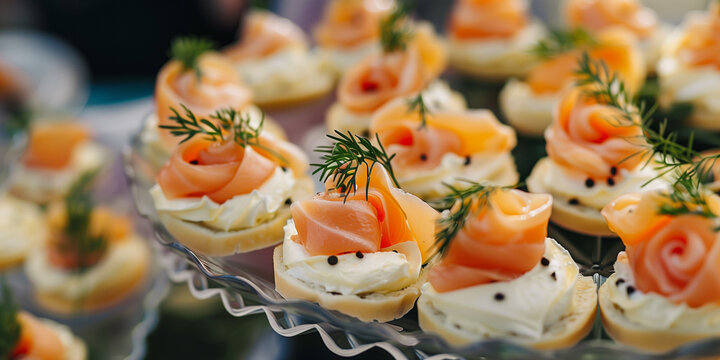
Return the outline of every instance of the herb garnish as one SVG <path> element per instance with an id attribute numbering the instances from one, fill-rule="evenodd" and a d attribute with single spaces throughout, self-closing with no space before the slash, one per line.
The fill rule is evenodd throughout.
<path id="1" fill-rule="evenodd" d="M 180 61 L 184 69 L 194 71 L 197 77 L 201 77 L 202 73 L 198 63 L 199 57 L 204 53 L 213 49 L 213 44 L 210 40 L 191 36 L 192 37 L 179 37 L 174 40 L 171 47 L 171 57 L 176 60 Z"/>
<path id="2" fill-rule="evenodd" d="M 426 128 L 427 122 L 427 116 L 430 112 L 430 111 L 425 103 L 421 91 L 417 96 L 413 98 L 408 101 L 409 112 L 417 111 L 420 117 L 421 121 L 420 129 Z"/>
<path id="3" fill-rule="evenodd" d="M 59 251 L 63 253 L 70 252 L 74 253 L 77 257 L 78 261 L 78 271 L 82 271 L 93 265 L 93 260 L 98 254 L 102 254 L 107 248 L 107 239 L 105 234 L 91 234 L 91 221 L 94 204 L 89 188 L 97 173 L 95 172 L 89 172 L 84 174 L 74 183 L 65 199 L 64 203 L 67 220 L 62 236 L 64 241 L 59 241 Z"/>
<path id="4" fill-rule="evenodd" d="M 386 169 L 395 186 L 400 187 L 392 169 L 391 162 L 396 154 L 388 155 L 377 134 L 375 139 L 378 145 L 376 146 L 367 138 L 347 132 L 346 134 L 336 130 L 334 135 L 329 133 L 327 137 L 334 141 L 334 145 L 321 145 L 314 150 L 321 154 L 322 163 L 314 163 L 310 165 L 315 168 L 312 174 L 320 174 L 320 181 L 324 182 L 331 178 L 337 189 L 344 193 L 344 202 L 349 198 L 351 191 L 354 195 L 357 190 L 356 175 L 360 166 L 367 166 L 367 182 L 369 183 L 372 170 L 378 164 Z M 369 185 L 364 192 L 367 200 L 369 195 Z"/>
<path id="5" fill-rule="evenodd" d="M 184 137 L 179 143 L 186 142 L 196 136 L 204 136 L 206 140 L 216 142 L 231 140 L 241 147 L 251 146 L 256 147 L 270 154 L 284 164 L 289 163 L 280 154 L 260 142 L 260 135 L 264 126 L 265 114 L 261 112 L 261 118 L 258 126 L 253 126 L 251 117 L 249 112 L 241 113 L 232 108 L 225 108 L 218 110 L 207 118 L 196 116 L 186 105 L 180 104 L 184 112 L 182 116 L 174 107 L 169 108 L 175 114 L 168 118 L 178 125 L 160 125 L 159 128 L 169 130 L 173 136 Z"/>
<path id="6" fill-rule="evenodd" d="M 533 53 L 540 58 L 544 59 L 548 59 L 575 49 L 586 49 L 597 45 L 597 42 L 592 35 L 582 28 L 577 28 L 569 31 L 557 30 L 551 31 L 549 38 L 539 41 L 532 50 Z"/>
<path id="7" fill-rule="evenodd" d="M 0 282 L 2 295 L 0 299 L 0 359 L 9 359 L 17 346 L 20 339 L 21 331 L 20 325 L 17 317 L 18 315 L 18 307 L 12 296 L 10 289 L 4 276 Z"/>
<path id="8" fill-rule="evenodd" d="M 653 164 L 653 168 L 658 171 L 657 175 L 642 186 L 669 174 L 673 174 L 675 179 L 671 186 L 670 192 L 663 194 L 670 202 L 660 206 L 657 213 L 668 215 L 695 214 L 710 218 L 718 217 L 710 209 L 705 198 L 709 191 L 704 187 L 704 183 L 711 178 L 712 165 L 720 158 L 720 154 L 702 155 L 693 149 L 693 134 L 691 133 L 687 145 L 683 145 L 678 142 L 676 133 L 667 131 L 667 120 L 662 121 L 657 131 L 652 126 L 652 115 L 654 108 L 646 108 L 643 103 L 633 105 L 623 83 L 616 74 L 611 72 L 602 60 L 592 60 L 587 54 L 583 54 L 579 64 L 577 85 L 586 86 L 585 94 L 619 110 L 623 121 L 619 126 L 640 126 L 647 147 L 630 156 L 648 156 L 645 165 Z"/>
<path id="9" fill-rule="evenodd" d="M 407 1 L 401 1 L 396 6 L 393 12 L 386 18 L 380 21 L 380 41 L 382 48 L 385 53 L 389 53 L 398 50 L 404 50 L 409 39 L 413 36 L 412 31 L 406 23 L 406 17 L 410 7 Z"/>

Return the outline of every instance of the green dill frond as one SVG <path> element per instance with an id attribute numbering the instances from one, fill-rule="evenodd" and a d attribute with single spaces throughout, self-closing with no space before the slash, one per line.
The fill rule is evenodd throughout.
<path id="1" fill-rule="evenodd" d="M 202 74 L 198 64 L 198 60 L 201 55 L 213 49 L 214 47 L 213 43 L 207 39 L 190 36 L 188 37 L 181 37 L 174 39 L 171 48 L 171 58 L 181 62 L 185 70 L 193 70 L 199 78 Z"/>
<path id="2" fill-rule="evenodd" d="M 18 307 L 13 297 L 5 276 L 0 279 L 0 291 L 2 292 L 0 300 L 0 359 L 10 359 L 10 358 L 20 339 L 21 331 L 20 325 L 18 321 Z"/>
<path id="3" fill-rule="evenodd" d="M 345 134 L 336 130 L 334 134 L 327 135 L 334 143 L 330 145 L 319 146 L 314 150 L 321 154 L 322 163 L 314 163 L 310 165 L 315 168 L 312 174 L 320 174 L 320 181 L 324 182 L 331 178 L 339 190 L 344 193 L 344 201 L 346 201 L 352 191 L 353 195 L 357 191 L 356 176 L 360 166 L 367 166 L 367 181 L 370 182 L 370 176 L 374 166 L 379 165 L 386 169 L 396 187 L 401 187 L 394 174 L 391 162 L 395 155 L 388 155 L 377 134 L 375 139 L 378 145 L 374 146 L 369 139 L 349 132 Z M 366 200 L 369 195 L 369 187 L 366 187 Z"/>
<path id="4" fill-rule="evenodd" d="M 590 33 L 583 29 L 578 28 L 569 31 L 557 30 L 552 30 L 549 38 L 540 41 L 532 48 L 532 53 L 542 59 L 549 59 L 575 49 L 588 49 L 597 46 L 597 41 Z"/>
<path id="5" fill-rule="evenodd" d="M 79 268 L 77 270 L 82 271 L 86 269 L 89 263 L 89 259 L 99 253 L 103 253 L 107 247 L 107 239 L 104 234 L 96 235 L 90 233 L 92 213 L 95 206 L 90 190 L 92 183 L 97 175 L 97 172 L 87 172 L 80 177 L 72 186 L 64 202 L 67 220 L 63 235 L 68 242 L 62 242 L 58 245 L 61 252 L 73 252 L 77 254 Z"/>
<path id="6" fill-rule="evenodd" d="M 404 50 L 409 40 L 413 35 L 411 30 L 406 20 L 410 7 L 409 3 L 406 1 L 400 1 L 396 6 L 394 11 L 386 18 L 380 22 L 380 41 L 382 48 L 385 53 L 389 53 L 398 50 Z"/>
<path id="7" fill-rule="evenodd" d="M 170 130 L 170 133 L 175 136 L 185 136 L 179 143 L 183 143 L 191 139 L 197 135 L 204 135 L 207 140 L 212 141 L 223 141 L 224 138 L 222 129 L 214 123 L 206 119 L 202 118 L 198 119 L 192 111 L 184 105 L 180 103 L 185 115 L 181 115 L 175 108 L 171 107 L 169 108 L 174 114 L 168 118 L 178 125 L 159 125 L 160 129 Z"/>
<path id="8" fill-rule="evenodd" d="M 457 234 L 464 226 L 468 218 L 473 211 L 489 206 L 488 198 L 496 190 L 517 188 L 519 185 L 505 186 L 498 186 L 483 184 L 468 180 L 462 180 L 469 185 L 468 187 L 458 188 L 448 184 L 444 184 L 451 192 L 441 199 L 430 203 L 435 209 L 448 211 L 438 221 L 438 228 L 441 230 L 436 233 L 434 247 L 436 250 L 433 256 L 443 254 Z"/>
<path id="9" fill-rule="evenodd" d="M 420 129 L 426 128 L 427 123 L 427 116 L 430 112 L 423 99 L 422 92 L 420 92 L 417 96 L 409 100 L 408 103 L 409 111 L 413 112 L 417 111 L 421 121 Z"/>

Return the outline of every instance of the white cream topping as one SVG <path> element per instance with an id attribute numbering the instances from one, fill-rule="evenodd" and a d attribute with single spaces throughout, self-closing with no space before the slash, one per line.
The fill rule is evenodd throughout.
<path id="1" fill-rule="evenodd" d="M 387 293 L 402 289 L 416 282 L 419 276 L 422 261 L 420 251 L 415 242 L 403 242 L 374 253 L 363 253 L 363 258 L 358 258 L 355 253 L 337 255 L 338 261 L 335 265 L 328 264 L 328 256 L 312 256 L 305 250 L 304 246 L 291 239 L 298 234 L 292 219 L 284 226 L 285 234 L 283 245 L 283 265 L 289 275 L 323 291 L 339 293 L 343 295 L 377 293 Z"/>
<path id="2" fill-rule="evenodd" d="M 68 165 L 64 168 L 58 170 L 26 166 L 20 162 L 16 167 L 12 177 L 12 191 L 24 198 L 39 202 L 46 202 L 64 196 L 75 181 L 85 173 L 99 169 L 109 160 L 108 151 L 100 145 L 92 141 L 88 141 L 77 146 L 74 150 Z"/>
<path id="3" fill-rule="evenodd" d="M 329 47 L 321 47 L 319 50 L 319 54 L 322 60 L 326 62 L 338 75 L 342 74 L 354 65 L 362 61 L 364 58 L 373 53 L 379 52 L 381 49 L 379 43 L 376 41 L 371 41 L 369 42 L 362 43 L 351 48 Z"/>
<path id="4" fill-rule="evenodd" d="M 560 92 L 556 93 L 550 93 L 536 94 L 527 83 L 516 79 L 511 79 L 502 90 L 499 97 L 500 106 L 508 121 L 512 126 L 525 133 L 536 135 L 542 135 L 543 131 L 551 124 L 553 117 L 553 113 L 560 99 Z"/>
<path id="5" fill-rule="evenodd" d="M 33 249 L 44 242 L 47 235 L 47 230 L 43 214 L 35 204 L 3 195 L 0 199 L 0 263 L 7 261 L 13 261 L 22 259 Z"/>
<path id="6" fill-rule="evenodd" d="M 465 110 L 467 106 L 465 100 L 460 93 L 453 91 L 446 83 L 441 80 L 434 80 L 423 92 L 423 99 L 430 109 L 434 111 L 442 110 L 459 111 Z M 373 113 L 361 113 L 350 111 L 338 102 L 331 107 L 328 113 L 329 123 L 337 126 L 337 130 L 344 131 L 350 131 L 354 133 L 360 134 L 368 130 Z"/>
<path id="7" fill-rule="evenodd" d="M 186 221 L 200 223 L 213 229 L 224 231 L 235 231 L 254 227 L 275 217 L 276 213 L 284 204 L 287 199 L 291 197 L 296 181 L 292 170 L 277 167 L 272 175 L 258 188 L 247 194 L 237 195 L 221 204 L 217 203 L 206 196 L 191 198 L 168 199 L 158 184 L 154 185 L 150 190 L 157 211 Z M 254 151 L 249 146 L 245 151 Z"/>
<path id="8" fill-rule="evenodd" d="M 544 26 L 538 21 L 532 21 L 529 25 L 510 38 L 484 39 L 465 39 L 461 40 L 450 38 L 449 45 L 450 56 L 452 61 L 475 65 L 488 68 L 487 70 L 495 70 L 500 73 L 522 74 L 526 72 L 532 64 L 534 59 L 531 50 L 546 34 Z"/>
<path id="9" fill-rule="evenodd" d="M 331 69 L 321 59 L 317 54 L 310 52 L 303 46 L 295 46 L 283 50 L 264 58 L 245 60 L 236 63 L 236 68 L 241 74 L 248 85 L 253 89 L 254 97 L 259 103 L 266 102 L 291 96 L 298 96 L 323 92 L 330 89 L 334 82 L 334 77 Z"/>
<path id="10" fill-rule="evenodd" d="M 539 263 L 530 271 L 513 280 L 478 285 L 442 293 L 436 292 L 430 283 L 423 284 L 421 296 L 426 298 L 434 308 L 444 314 L 447 327 L 457 325 L 465 330 L 494 337 L 499 337 L 511 335 L 537 339 L 542 337 L 544 330 L 548 328 L 572 311 L 572 302 L 579 270 L 567 251 L 552 239 L 547 238 L 544 257 L 550 261 L 547 267 Z M 504 296 L 502 300 L 496 300 L 496 293 Z"/>
<path id="11" fill-rule="evenodd" d="M 517 174 L 508 174 L 508 170 L 515 172 L 515 165 L 510 152 L 484 152 L 470 155 L 470 163 L 466 165 L 466 158 L 453 153 L 446 153 L 437 167 L 426 170 L 396 168 L 398 180 L 403 190 L 425 199 L 437 198 L 445 195 L 450 192 L 449 188 L 442 184 L 447 184 L 460 188 L 467 187 L 468 183 L 462 180 L 469 180 L 481 182 L 486 181 L 495 185 L 511 185 L 517 182 Z"/>
<path id="12" fill-rule="evenodd" d="M 610 279 L 611 283 L 607 284 L 610 300 L 622 310 L 625 317 L 630 321 L 645 328 L 656 330 L 665 330 L 674 329 L 686 331 L 695 331 L 702 329 L 714 328 L 720 330 L 720 304 L 710 304 L 697 308 L 693 308 L 683 303 L 679 305 L 656 293 L 643 293 L 637 289 L 632 271 L 628 263 L 619 261 L 614 264 L 615 272 L 615 277 Z M 636 289 L 632 294 L 628 295 L 627 287 L 632 287 Z M 618 284 L 618 279 L 624 280 Z"/>
<path id="13" fill-rule="evenodd" d="M 619 169 L 618 176 L 614 177 L 616 181 L 612 187 L 604 182 L 596 181 L 592 187 L 586 187 L 584 179 L 580 180 L 575 176 L 569 175 L 564 167 L 557 164 L 548 158 L 547 162 L 548 170 L 543 173 L 542 183 L 544 188 L 554 196 L 562 197 L 568 199 L 578 199 L 580 204 L 599 210 L 619 196 L 628 193 L 653 190 L 667 188 L 667 182 L 661 178 L 653 181 L 644 186 L 647 182 L 656 178 L 658 174 L 651 165 L 645 166 L 640 165 L 635 170 Z"/>
<path id="14" fill-rule="evenodd" d="M 136 237 L 132 237 L 127 239 L 113 243 L 100 262 L 82 272 L 60 269 L 52 265 L 48 260 L 47 250 L 41 249 L 29 256 L 25 264 L 25 271 L 30 281 L 37 290 L 44 293 L 49 293 L 73 302 L 81 300 L 100 286 L 118 276 L 122 276 L 127 263 L 127 259 L 135 259 L 142 256 L 149 262 L 149 250 L 144 241 Z"/>
<path id="15" fill-rule="evenodd" d="M 666 106 L 674 102 L 690 102 L 699 110 L 712 114 L 716 114 L 720 115 L 720 71 L 715 67 L 711 65 L 698 67 L 690 67 L 683 64 L 675 58 L 663 58 L 658 65 L 658 70 L 662 92 L 661 96 Z"/>

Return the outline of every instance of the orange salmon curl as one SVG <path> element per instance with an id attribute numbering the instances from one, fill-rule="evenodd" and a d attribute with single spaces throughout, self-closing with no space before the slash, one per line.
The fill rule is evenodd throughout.
<path id="1" fill-rule="evenodd" d="M 235 44 L 225 50 L 224 54 L 230 58 L 233 62 L 264 58 L 289 47 L 298 46 L 307 47 L 307 41 L 304 34 L 300 28 L 289 20 L 265 11 L 253 11 L 245 20 L 242 33 L 242 38 Z"/>
<path id="2" fill-rule="evenodd" d="M 618 234 L 626 246 L 626 256 L 618 255 L 618 261 L 628 262 L 639 290 L 645 293 L 657 293 L 678 304 L 684 303 L 692 307 L 699 307 L 709 304 L 720 304 L 720 234 L 713 229 L 717 226 L 716 220 L 695 214 L 689 214 L 674 216 L 657 214 L 661 205 L 670 204 L 670 200 L 658 192 L 646 192 L 622 195 L 601 211 L 610 228 Z M 711 210 L 717 215 L 720 208 L 720 198 L 712 193 L 705 198 Z"/>
<path id="3" fill-rule="evenodd" d="M 91 135 L 89 129 L 79 123 L 67 122 L 51 122 L 47 123 L 38 123 L 33 125 L 29 132 L 28 146 L 22 158 L 23 164 L 28 167 L 58 170 L 62 169 L 69 165 L 75 150 L 79 146 L 89 140 Z"/>
<path id="4" fill-rule="evenodd" d="M 648 158 L 644 154 L 646 143 L 637 117 L 632 123 L 621 117 L 620 111 L 612 106 L 600 103 L 594 98 L 583 93 L 583 89 L 575 88 L 565 94 L 556 109 L 552 125 L 545 131 L 546 147 L 547 152 L 552 161 L 570 170 L 574 170 L 581 177 L 606 178 L 611 175 L 612 168 L 634 170 Z"/>
<path id="5" fill-rule="evenodd" d="M 608 69 L 621 75 L 628 90 L 631 94 L 640 89 L 645 79 L 646 73 L 645 61 L 634 36 L 621 28 L 609 28 L 595 35 L 596 45 L 585 50 L 591 58 L 604 61 Z M 576 77 L 577 63 L 582 54 L 582 49 L 577 49 L 559 55 L 541 62 L 532 69 L 528 75 L 526 81 L 535 94 L 556 93 L 566 87 L 570 81 L 574 81 Z"/>
<path id="6" fill-rule="evenodd" d="M 649 37 L 658 26 L 658 19 L 656 13 L 649 8 L 643 6 L 641 2 L 637 0 L 569 0 L 566 11 L 567 19 L 571 27 L 577 27 L 586 28 L 593 32 L 599 31 L 612 26 L 619 26 L 631 31 L 640 38 L 644 38 Z"/>
<path id="7" fill-rule="evenodd" d="M 21 358 L 26 359 L 49 360 L 60 360 L 64 359 L 65 353 L 65 348 L 60 338 L 53 329 L 31 315 L 25 312 L 18 312 L 17 319 L 20 325 L 20 338 L 10 359 Z"/>
<path id="8" fill-rule="evenodd" d="M 235 196 L 249 193 L 258 188 L 272 175 L 278 166 L 286 166 L 293 170 L 296 177 L 304 175 L 307 168 L 307 160 L 300 149 L 291 144 L 264 133 L 260 135 L 260 148 L 250 145 L 242 146 L 233 141 L 217 142 L 199 137 L 195 137 L 176 147 L 167 163 L 162 167 L 156 179 L 164 194 L 168 199 L 189 198 L 207 196 L 217 203 L 221 204 Z M 282 159 L 278 158 L 275 154 L 279 155 Z M 270 152 L 262 148 L 270 149 Z"/>
<path id="9" fill-rule="evenodd" d="M 507 281 L 517 278 L 534 268 L 540 261 L 545 251 L 545 242 L 552 205 L 552 196 L 545 194 L 532 194 L 517 190 L 496 189 L 491 192 L 485 205 L 470 214 L 464 226 L 451 241 L 448 249 L 441 262 L 432 268 L 428 280 L 437 292 L 446 292 L 496 281 Z"/>
<path id="10" fill-rule="evenodd" d="M 376 252 L 393 245 L 408 241 L 416 241 L 425 260 L 430 257 L 429 250 L 433 244 L 435 221 L 438 215 L 435 210 L 418 198 L 394 187 L 385 169 L 379 164 L 362 164 L 358 167 L 356 179 L 357 190 L 351 193 L 344 203 L 344 193 L 337 190 L 331 179 L 327 182 L 325 192 L 318 194 L 312 199 L 293 203 L 291 207 L 292 217 L 298 232 L 292 240 L 303 245 L 310 255 L 335 255 L 359 251 L 364 252 Z M 368 182 L 368 166 L 372 166 Z"/>
<path id="11" fill-rule="evenodd" d="M 688 25 L 678 50 L 678 56 L 681 61 L 693 66 L 704 66 L 708 65 L 715 66 L 720 72 L 720 5 L 716 1 L 712 1 L 707 14 L 691 19 Z"/>
<path id="12" fill-rule="evenodd" d="M 378 25 L 382 19 L 388 15 L 395 5 L 394 0 L 334 0 L 326 7 L 323 17 L 314 30 L 314 37 L 320 46 L 329 47 L 350 48 L 379 39 L 379 29 Z"/>
<path id="13" fill-rule="evenodd" d="M 170 108 L 182 111 L 181 103 L 199 117 L 207 117 L 211 115 L 219 108 L 226 108 L 243 109 L 252 102 L 252 93 L 244 84 L 240 76 L 229 61 L 217 53 L 211 52 L 199 56 L 198 63 L 199 75 L 194 69 L 185 69 L 181 62 L 177 60 L 170 61 L 160 71 L 156 81 L 155 96 L 158 125 L 175 125 L 169 118 L 174 115 Z M 164 142 L 169 146 L 174 146 L 179 142 L 179 138 L 175 137 L 167 129 L 158 129 Z"/>
<path id="14" fill-rule="evenodd" d="M 529 21 L 527 0 L 458 0 L 453 8 L 450 15 L 448 31 L 451 37 L 458 40 L 506 38 L 512 37 L 526 26 Z"/>
<path id="15" fill-rule="evenodd" d="M 371 113 L 392 99 L 413 94 L 422 90 L 430 81 L 434 79 L 445 69 L 447 62 L 447 56 L 444 46 L 438 38 L 429 24 L 419 24 L 414 27 L 412 38 L 406 46 L 405 50 L 399 50 L 388 53 L 381 53 L 370 56 L 360 63 L 352 67 L 341 79 L 338 90 L 338 100 L 343 106 L 351 111 L 361 113 Z"/>
<path id="16" fill-rule="evenodd" d="M 475 110 L 466 112 L 434 111 L 426 114 L 426 126 L 421 128 L 421 118 L 419 113 L 409 107 L 407 99 L 397 99 L 384 106 L 373 115 L 370 129 L 372 134 L 377 134 L 381 142 L 391 154 L 397 154 L 393 160 L 393 167 L 402 168 L 429 169 L 437 167 L 446 153 L 454 153 L 462 157 L 485 151 L 507 152 L 516 145 L 516 137 L 512 128 L 501 124 L 489 110 Z"/>

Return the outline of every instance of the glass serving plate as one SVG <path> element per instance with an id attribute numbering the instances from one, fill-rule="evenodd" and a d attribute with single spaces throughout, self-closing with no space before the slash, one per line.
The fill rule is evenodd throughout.
<path id="1" fill-rule="evenodd" d="M 327 310 L 312 302 L 285 299 L 275 290 L 272 267 L 272 248 L 224 257 L 212 257 L 197 253 L 175 240 L 159 221 L 149 191 L 154 184 L 157 170 L 144 155 L 139 133 L 124 150 L 125 172 L 129 180 L 132 194 L 138 211 L 151 222 L 156 239 L 167 249 L 163 257 L 163 265 L 173 281 L 187 283 L 193 295 L 199 298 L 220 297 L 227 312 L 237 317 L 264 312 L 272 329 L 282 336 L 293 336 L 310 331 L 317 331 L 329 350 L 341 356 L 357 355 L 373 347 L 380 347 L 397 359 L 416 358 L 425 359 L 486 357 L 508 359 L 660 359 L 695 358 L 720 355 L 720 337 L 687 345 L 662 355 L 652 355 L 640 353 L 609 339 L 598 317 L 590 334 L 573 348 L 555 351 L 537 351 L 502 340 L 483 341 L 462 347 L 452 346 L 438 336 L 423 332 L 419 327 L 415 308 L 401 319 L 385 323 L 372 322 L 368 323 L 335 311 Z M 580 238 L 576 235 L 551 226 L 551 235 L 568 248 L 578 263 L 583 274 L 592 276 L 599 287 L 611 271 L 616 255 L 622 248 L 621 241 L 611 238 Z M 520 144 L 514 153 L 521 173 L 525 176 L 529 169 L 523 169 L 523 163 L 532 164 L 543 154 L 544 145 L 540 139 L 519 139 Z M 304 147 L 311 148 L 322 142 L 323 127 L 316 127 L 307 131 Z"/>

